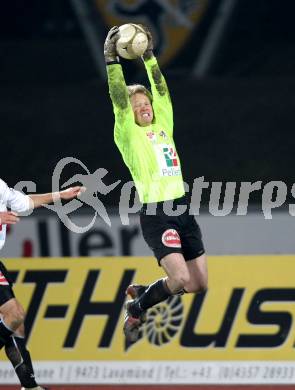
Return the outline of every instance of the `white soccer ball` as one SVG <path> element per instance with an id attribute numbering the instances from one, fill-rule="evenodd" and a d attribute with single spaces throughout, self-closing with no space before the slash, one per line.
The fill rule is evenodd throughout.
<path id="1" fill-rule="evenodd" d="M 134 59 L 140 57 L 144 53 L 147 48 L 148 44 L 148 38 L 146 33 L 144 29 L 140 26 L 132 23 L 128 23 L 120 26 L 119 29 L 119 38 L 116 43 L 116 48 L 118 55 L 126 59 Z"/>

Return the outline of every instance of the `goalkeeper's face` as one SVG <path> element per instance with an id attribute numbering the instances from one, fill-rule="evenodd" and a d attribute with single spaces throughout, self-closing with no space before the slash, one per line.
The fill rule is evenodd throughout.
<path id="1" fill-rule="evenodd" d="M 130 100 L 131 104 L 134 114 L 135 122 L 140 126 L 146 126 L 150 125 L 153 120 L 153 109 L 150 101 L 148 97 L 143 93 L 136 93 L 130 97 Z"/>

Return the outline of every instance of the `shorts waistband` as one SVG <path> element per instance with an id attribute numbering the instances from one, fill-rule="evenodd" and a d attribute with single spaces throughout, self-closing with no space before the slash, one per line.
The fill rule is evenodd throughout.
<path id="1" fill-rule="evenodd" d="M 140 212 L 143 214 L 147 214 L 148 209 L 149 210 L 154 214 L 154 212 L 161 213 L 161 212 L 165 212 L 165 209 L 168 208 L 174 210 L 179 205 L 186 205 L 188 204 L 188 200 L 186 194 L 182 197 L 170 200 L 161 201 L 159 202 L 143 203 Z"/>

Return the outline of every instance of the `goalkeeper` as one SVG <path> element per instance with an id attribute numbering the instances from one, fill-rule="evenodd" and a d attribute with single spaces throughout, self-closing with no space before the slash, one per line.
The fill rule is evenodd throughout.
<path id="1" fill-rule="evenodd" d="M 128 341 L 132 342 L 136 341 L 147 309 L 175 294 L 203 292 L 207 287 L 207 264 L 200 229 L 193 216 L 189 214 L 188 202 L 185 193 L 179 158 L 175 146 L 173 138 L 173 111 L 168 89 L 153 52 L 153 45 L 151 33 L 145 28 L 149 42 L 146 50 L 142 57 L 151 87 L 152 94 L 142 85 L 136 84 L 127 87 L 116 50 L 116 42 L 118 38 L 118 27 L 113 27 L 108 33 L 104 46 L 104 53 L 106 64 L 110 97 L 112 101 L 115 119 L 114 134 L 115 142 L 133 178 L 142 206 L 140 214 L 140 221 L 144 239 L 153 251 L 159 265 L 163 267 L 167 277 L 158 280 L 148 286 L 130 285 L 125 292 L 133 298 L 126 303 L 126 313 L 124 325 L 124 332 Z M 171 206 L 185 210 L 181 215 L 175 216 Z"/>

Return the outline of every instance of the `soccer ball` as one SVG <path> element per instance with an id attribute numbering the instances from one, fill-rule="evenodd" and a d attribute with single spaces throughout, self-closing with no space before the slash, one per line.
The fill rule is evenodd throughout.
<path id="1" fill-rule="evenodd" d="M 140 57 L 144 53 L 147 48 L 148 44 L 148 38 L 146 33 L 144 29 L 140 26 L 132 23 L 128 23 L 120 26 L 119 29 L 119 37 L 116 43 L 116 48 L 118 55 L 126 59 L 134 59 Z"/>

